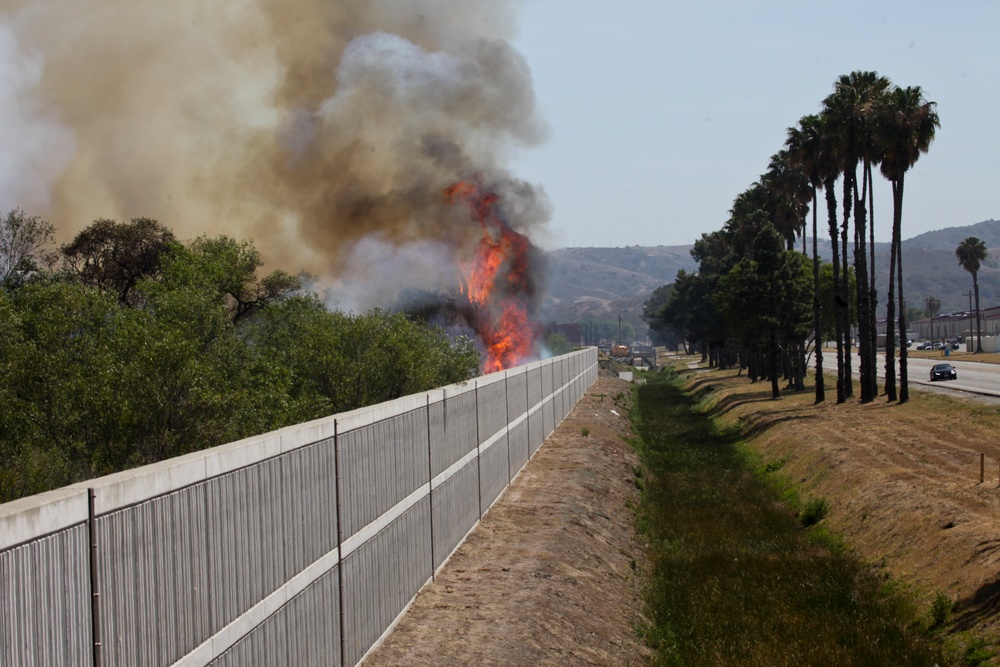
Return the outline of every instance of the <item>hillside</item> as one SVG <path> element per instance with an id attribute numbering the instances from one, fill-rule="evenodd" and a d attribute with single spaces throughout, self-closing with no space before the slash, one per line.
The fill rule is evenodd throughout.
<path id="1" fill-rule="evenodd" d="M 656 287 L 672 282 L 678 270 L 697 271 L 697 264 L 690 255 L 691 245 L 671 246 L 608 248 L 565 248 L 548 253 L 549 271 L 545 318 L 552 321 L 569 322 L 593 319 L 614 319 L 620 314 L 640 331 L 646 331 L 641 319 L 642 305 Z M 985 241 L 992 254 L 979 272 L 981 307 L 1000 305 L 1000 220 L 991 220 L 963 227 L 952 227 L 915 236 L 903 242 L 904 286 L 908 304 L 917 308 L 931 295 L 942 301 L 941 312 L 968 310 L 972 276 L 957 263 L 955 248 L 968 236 L 975 236 Z M 883 306 L 888 284 L 889 248 L 887 243 L 876 243 L 876 286 Z M 821 238 L 822 254 L 830 258 L 829 241 Z"/>

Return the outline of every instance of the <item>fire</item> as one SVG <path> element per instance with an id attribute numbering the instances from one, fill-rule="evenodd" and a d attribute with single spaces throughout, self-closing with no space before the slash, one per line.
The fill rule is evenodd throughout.
<path id="1" fill-rule="evenodd" d="M 473 325 L 486 348 L 486 358 L 483 364 L 483 373 L 491 373 L 518 365 L 531 355 L 534 347 L 536 329 L 532 324 L 528 311 L 532 289 L 529 271 L 530 240 L 510 227 L 496 208 L 500 198 L 496 193 L 484 190 L 480 184 L 461 180 L 445 189 L 445 197 L 451 203 L 461 202 L 468 206 L 473 218 L 481 224 L 482 234 L 471 260 L 462 264 L 465 284 L 462 289 L 477 312 Z"/>

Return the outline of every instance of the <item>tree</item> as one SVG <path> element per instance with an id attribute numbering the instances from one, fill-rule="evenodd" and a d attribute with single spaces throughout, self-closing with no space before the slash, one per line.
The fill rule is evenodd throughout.
<path id="1" fill-rule="evenodd" d="M 676 348 L 677 338 L 677 332 L 669 322 L 664 319 L 664 311 L 674 294 L 674 287 L 672 283 L 656 288 L 644 303 L 641 317 L 649 327 L 653 341 L 662 344 L 673 344 Z"/>
<path id="2" fill-rule="evenodd" d="M 38 271 L 42 265 L 53 265 L 56 256 L 45 248 L 52 243 L 54 236 L 54 226 L 36 216 L 27 217 L 21 209 L 12 209 L 5 218 L 0 218 L 0 287 L 10 288 L 22 284 L 28 276 Z"/>
<path id="3" fill-rule="evenodd" d="M 780 396 L 778 384 L 779 373 L 778 366 L 782 349 L 802 339 L 809 327 L 810 303 L 810 281 L 804 257 L 799 253 L 785 249 L 781 235 L 770 222 L 761 225 L 750 255 L 744 258 L 720 280 L 715 299 L 720 307 L 733 334 L 740 337 L 748 347 L 761 347 L 766 354 L 767 376 L 771 382 L 773 399 Z"/>
<path id="4" fill-rule="evenodd" d="M 236 323 L 258 312 L 269 304 L 280 300 L 300 289 L 301 283 L 300 279 L 281 270 L 277 270 L 262 278 L 258 278 L 257 271 L 263 264 L 260 254 L 251 241 L 239 241 L 223 235 L 215 238 L 199 237 L 186 246 L 175 247 L 162 266 L 163 280 L 168 290 L 185 286 L 209 292 L 228 308 L 232 321 Z"/>
<path id="5" fill-rule="evenodd" d="M 479 355 L 472 341 L 414 321 L 401 314 L 371 313 L 352 315 L 328 311 L 315 295 L 284 296 L 271 300 L 254 315 L 234 322 L 230 304 L 219 290 L 218 276 L 243 270 L 225 262 L 234 256 L 216 253 L 205 265 L 182 260 L 184 253 L 173 249 L 160 277 L 145 277 L 134 287 L 136 307 L 123 305 L 114 292 L 75 281 L 30 281 L 15 290 L 0 290 L 0 502 L 227 442 L 274 429 L 468 379 L 479 373 Z"/>
<path id="6" fill-rule="evenodd" d="M 824 100 L 824 113 L 828 118 L 828 127 L 839 142 L 843 159 L 843 205 L 844 215 L 840 241 L 846 246 L 852 201 L 855 226 L 855 245 L 854 262 L 858 283 L 862 288 L 858 290 L 860 372 L 861 399 L 863 403 L 874 400 L 877 388 L 875 371 L 876 367 L 876 353 L 873 334 L 875 323 L 872 293 L 869 288 L 869 273 L 866 243 L 867 194 L 869 165 L 875 153 L 873 139 L 876 114 L 881 99 L 891 85 L 888 79 L 873 72 L 856 71 L 838 78 L 834 92 Z M 864 160 L 862 189 L 857 187 L 857 164 Z M 846 247 L 842 247 L 844 264 L 846 271 Z"/>
<path id="7" fill-rule="evenodd" d="M 978 272 L 982 263 L 988 256 L 988 251 L 985 242 L 975 236 L 967 238 L 960 243 L 956 249 L 956 255 L 961 266 L 972 275 L 976 315 L 976 353 L 982 353 L 981 339 L 980 308 L 978 278 Z"/>
<path id="8" fill-rule="evenodd" d="M 823 355 L 822 302 L 820 298 L 820 261 L 817 242 L 818 232 L 818 212 L 817 189 L 825 186 L 830 177 L 838 173 L 835 158 L 830 148 L 830 143 L 824 135 L 822 121 L 818 115 L 808 115 L 800 119 L 798 128 L 788 128 L 786 144 L 791 159 L 799 164 L 804 171 L 811 187 L 812 210 L 813 214 L 812 231 L 813 295 L 814 345 L 816 362 L 815 373 L 815 399 L 817 404 L 825 401 L 825 387 L 823 371 Z M 835 288 L 839 275 L 839 271 L 834 274 Z M 836 254 L 836 238 L 834 233 L 832 240 Z M 832 187 L 827 187 L 828 193 L 832 195 Z"/>
<path id="9" fill-rule="evenodd" d="M 893 219 L 890 264 L 890 271 L 895 263 L 899 319 L 898 328 L 900 336 L 906 336 L 906 320 L 902 262 L 901 235 L 902 209 L 905 174 L 917 161 L 921 153 L 926 153 L 940 124 L 935 103 L 926 101 L 919 86 L 903 88 L 895 88 L 882 100 L 878 110 L 878 120 L 876 138 L 882 157 L 880 168 L 883 175 L 891 181 L 893 201 Z M 900 387 L 899 402 L 908 402 L 907 350 L 905 345 L 901 345 L 899 353 Z M 892 321 L 894 305 L 892 295 L 893 283 L 890 279 L 887 319 Z M 887 331 L 887 340 L 894 340 L 894 332 Z M 892 360 L 887 359 L 887 369 Z"/>
<path id="10" fill-rule="evenodd" d="M 142 278 L 158 276 L 164 256 L 177 244 L 173 232 L 156 221 L 148 218 L 134 218 L 130 222 L 122 223 L 107 219 L 99 219 L 80 232 L 71 242 L 61 248 L 65 267 L 79 282 L 115 294 L 122 305 L 136 305 L 135 287 Z"/>

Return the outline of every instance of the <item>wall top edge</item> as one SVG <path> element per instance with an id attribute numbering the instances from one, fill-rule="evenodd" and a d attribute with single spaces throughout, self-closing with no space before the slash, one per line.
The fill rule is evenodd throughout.
<path id="1" fill-rule="evenodd" d="M 30 534 L 23 539 L 16 537 L 21 513 L 27 522 L 35 521 L 41 534 L 48 534 L 86 520 L 88 509 L 87 488 L 95 489 L 95 512 L 99 515 L 162 495 L 263 461 L 290 451 L 332 438 L 335 430 L 342 433 L 409 412 L 504 380 L 510 375 L 517 375 L 552 364 L 561 357 L 535 361 L 500 372 L 387 402 L 317 419 L 151 464 L 101 477 L 0 505 L 0 549 L 32 539 Z M 586 348 L 566 354 L 562 358 L 591 353 L 594 348 Z"/>
<path id="2" fill-rule="evenodd" d="M 0 505 L 0 551 L 57 532 L 86 521 L 89 513 L 88 493 L 87 488 L 74 488 L 67 487 L 23 498 Z"/>

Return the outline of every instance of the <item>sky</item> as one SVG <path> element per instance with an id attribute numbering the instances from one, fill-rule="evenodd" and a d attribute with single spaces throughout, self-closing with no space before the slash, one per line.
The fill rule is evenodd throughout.
<path id="1" fill-rule="evenodd" d="M 783 147 L 787 130 L 805 115 L 818 112 L 838 76 L 857 70 L 874 70 L 901 87 L 919 85 L 928 100 L 936 102 L 941 124 L 931 148 L 906 175 L 903 217 L 903 238 L 942 228 L 969 225 L 1000 216 L 1000 1 L 974 0 L 948 4 L 919 0 L 822 3 L 767 1 L 683 2 L 648 0 L 524 0 L 519 13 L 520 31 L 513 44 L 530 66 L 537 104 L 550 132 L 540 147 L 520 150 L 510 165 L 516 176 L 545 188 L 552 205 L 551 235 L 541 241 L 547 248 L 640 245 L 686 245 L 724 225 L 733 201 L 766 171 L 769 158 Z M 889 241 L 892 209 L 889 186 L 879 176 L 875 191 L 875 240 Z"/>

